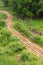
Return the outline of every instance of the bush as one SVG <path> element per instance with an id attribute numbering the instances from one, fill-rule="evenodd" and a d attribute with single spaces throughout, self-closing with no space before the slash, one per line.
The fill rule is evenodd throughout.
<path id="1" fill-rule="evenodd" d="M 23 50 L 24 48 L 25 50 L 25 46 L 20 43 L 22 42 L 13 42 L 15 43 L 9 46 L 9 47 L 12 51 L 17 52 L 19 52 Z"/>
<path id="2" fill-rule="evenodd" d="M 11 33 L 7 30 L 2 29 L 0 32 L 0 42 L 1 46 L 7 46 L 5 45 L 9 44 L 10 40 L 9 38 L 11 34 L 9 34 Z M 3 31 L 3 32 L 2 33 L 2 31 Z"/>
<path id="3" fill-rule="evenodd" d="M 3 20 L 1 19 L 5 20 L 7 17 L 5 14 L 1 13 L 0 14 L 0 20 Z"/>
<path id="4" fill-rule="evenodd" d="M 41 39 L 39 38 L 41 37 L 35 36 L 34 39 L 35 42 L 38 43 L 39 43 Z"/>
<path id="5" fill-rule="evenodd" d="M 4 28 L 6 25 L 4 21 L 0 21 L 0 29 Z"/>
<path id="6" fill-rule="evenodd" d="M 25 50 L 24 49 L 21 56 L 21 60 L 24 61 L 28 61 L 29 59 L 29 53 Z"/>
<path id="7" fill-rule="evenodd" d="M 36 36 L 32 39 L 37 43 L 42 47 L 43 47 L 43 40 L 42 42 L 41 37 L 37 36 Z"/>

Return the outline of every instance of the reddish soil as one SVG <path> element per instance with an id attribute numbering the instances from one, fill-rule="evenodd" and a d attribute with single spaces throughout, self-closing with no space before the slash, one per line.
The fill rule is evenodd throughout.
<path id="1" fill-rule="evenodd" d="M 42 58 L 43 58 L 43 48 L 41 48 L 37 45 L 32 42 L 26 38 L 13 28 L 12 23 L 12 16 L 6 11 L 0 11 L 1 12 L 7 15 L 6 24 L 7 22 L 7 28 L 11 31 L 13 35 L 17 36 L 25 46 L 27 50 L 33 52 L 38 56 Z"/>

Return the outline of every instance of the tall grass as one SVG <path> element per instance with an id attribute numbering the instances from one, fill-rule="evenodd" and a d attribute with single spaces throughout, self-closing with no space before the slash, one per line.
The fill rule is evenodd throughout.
<path id="1" fill-rule="evenodd" d="M 43 46 L 43 33 L 42 35 L 43 31 L 43 21 L 42 23 L 43 20 L 31 20 L 33 19 L 27 20 L 22 20 L 17 18 L 13 18 L 13 27 L 17 30 L 23 35 L 29 39 L 31 39 L 31 41 L 34 41 L 32 42 L 39 44 L 42 48 Z M 31 32 L 31 30 L 32 30 L 32 31 Z M 41 38 L 41 36 L 42 36 L 42 37 Z"/>

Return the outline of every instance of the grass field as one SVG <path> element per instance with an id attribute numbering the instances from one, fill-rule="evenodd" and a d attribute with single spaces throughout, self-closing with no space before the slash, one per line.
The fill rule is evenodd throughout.
<path id="1" fill-rule="evenodd" d="M 37 65 L 35 64 L 39 65 L 37 64 L 42 65 L 43 65 L 43 59 L 42 59 L 38 57 L 34 54 L 30 52 L 27 51 L 25 47 L 22 43 L 16 36 L 12 35 L 12 34 L 7 28 L 5 20 L 7 17 L 7 16 L 1 13 L 0 14 L 0 65 Z"/>
<path id="2" fill-rule="evenodd" d="M 7 28 L 5 20 L 7 18 L 7 16 L 1 13 L 0 13 L 0 65 L 43 65 L 43 59 L 40 58 L 36 56 L 36 55 L 30 52 L 28 52 L 22 42 L 16 36 L 12 35 L 12 33 Z M 32 37 L 32 33 L 29 32 L 30 31 L 30 28 L 31 26 L 28 26 L 28 24 L 30 25 L 31 24 L 31 22 L 29 23 L 28 21 L 24 21 L 20 19 L 20 20 L 15 18 L 13 20 L 14 25 L 13 26 L 14 26 L 14 28 L 16 28 L 17 30 L 20 31 L 22 35 L 22 34 L 25 35 L 26 37 L 30 37 L 31 38 Z M 0 10 L 3 10 L 2 6 Z M 32 25 L 33 27 L 35 27 Z M 28 22 L 28 24 L 27 23 Z M 2 4 L 1 4 L 2 5 Z M 16 27 L 17 26 L 17 27 Z M 22 33 L 23 32 L 23 33 Z"/>
<path id="3" fill-rule="evenodd" d="M 43 19 L 31 20 L 33 19 L 28 20 L 30 19 L 24 20 L 14 17 L 13 20 L 13 27 L 20 32 L 22 33 L 20 34 L 22 34 L 28 38 L 32 41 L 36 43 L 42 47 L 43 47 Z"/>

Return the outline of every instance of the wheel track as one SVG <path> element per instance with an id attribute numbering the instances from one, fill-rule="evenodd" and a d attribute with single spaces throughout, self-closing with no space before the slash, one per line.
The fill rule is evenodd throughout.
<path id="1" fill-rule="evenodd" d="M 7 19 L 5 20 L 7 24 L 8 29 L 12 32 L 12 34 L 17 36 L 17 38 L 18 36 L 21 41 L 22 42 L 23 42 L 27 49 L 28 50 L 32 51 L 33 52 L 40 57 L 43 58 L 43 48 L 41 48 L 37 45 L 33 43 L 23 36 L 17 31 L 13 28 L 12 23 L 12 16 L 6 11 L 0 11 L 1 12 L 7 15 Z"/>

